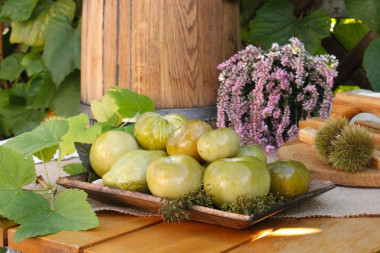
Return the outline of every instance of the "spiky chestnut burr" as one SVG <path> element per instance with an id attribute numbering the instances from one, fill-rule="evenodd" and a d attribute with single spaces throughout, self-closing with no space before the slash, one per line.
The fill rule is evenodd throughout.
<path id="1" fill-rule="evenodd" d="M 371 135 L 364 127 L 357 125 L 347 125 L 343 130 L 331 143 L 333 151 L 329 154 L 329 162 L 336 168 L 343 171 L 353 173 L 361 171 L 365 166 L 370 165 L 371 160 L 371 156 L 373 152 L 375 147 L 375 143 Z"/>
<path id="2" fill-rule="evenodd" d="M 314 140 L 314 144 L 316 149 L 318 158 L 326 162 L 329 162 L 329 155 L 333 150 L 331 143 L 336 137 L 337 136 L 342 132 L 343 128 L 349 125 L 348 120 L 344 118 L 331 118 L 330 120 L 326 122 L 324 126 L 320 127 L 316 135 Z"/>

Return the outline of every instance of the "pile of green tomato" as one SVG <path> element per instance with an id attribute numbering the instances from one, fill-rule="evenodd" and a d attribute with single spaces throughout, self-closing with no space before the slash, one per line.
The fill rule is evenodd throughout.
<path id="1" fill-rule="evenodd" d="M 172 200 L 203 187 L 206 193 L 214 196 L 214 205 L 218 207 L 225 203 L 230 203 L 240 196 L 247 194 L 254 196 L 266 196 L 270 192 L 286 198 L 292 198 L 308 192 L 310 182 L 310 174 L 307 168 L 302 163 L 295 161 L 278 161 L 267 164 L 267 157 L 264 151 L 257 145 L 240 146 L 239 135 L 231 128 L 214 129 L 207 123 L 201 120 L 188 120 L 181 114 L 172 114 L 164 116 L 151 112 L 143 113 L 137 120 L 134 129 L 135 137 L 122 131 L 112 130 L 104 133 L 97 138 L 90 149 L 90 162 L 94 170 L 102 179 L 104 185 L 117 188 L 147 193 Z"/>

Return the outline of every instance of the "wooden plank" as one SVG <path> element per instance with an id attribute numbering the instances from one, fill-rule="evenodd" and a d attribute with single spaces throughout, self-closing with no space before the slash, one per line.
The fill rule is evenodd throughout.
<path id="1" fill-rule="evenodd" d="M 345 117 L 350 120 L 356 115 L 360 113 L 365 112 L 373 114 L 380 117 L 380 98 L 373 97 L 354 94 L 346 93 L 337 93 L 334 99 L 331 112 L 331 117 Z"/>
<path id="2" fill-rule="evenodd" d="M 99 227 L 86 231 L 82 231 L 78 232 L 74 231 L 62 231 L 58 233 L 41 237 L 26 239 L 18 243 L 13 242 L 14 236 L 18 228 L 13 228 L 8 231 L 9 245 L 10 248 L 18 251 L 31 253 L 48 252 L 58 252 L 62 253 L 67 252 L 83 252 L 83 250 L 94 245 L 100 244 L 119 236 L 145 229 L 148 227 L 153 226 L 161 222 L 158 217 L 137 217 L 115 213 L 107 212 L 100 212 L 98 215 L 100 223 Z"/>
<path id="3" fill-rule="evenodd" d="M 199 73 L 198 44 L 197 0 L 167 0 L 165 5 L 166 13 L 163 17 L 164 27 L 164 46 L 162 50 L 162 63 L 163 67 L 162 72 L 163 77 L 161 83 L 165 86 L 164 91 L 165 97 L 171 99 L 166 99 L 162 107 L 167 108 L 190 107 L 196 107 L 199 103 L 199 86 L 200 85 L 198 78 Z"/>
<path id="4" fill-rule="evenodd" d="M 7 233 L 8 229 L 9 229 L 18 225 L 12 221 L 9 220 L 4 218 L 0 218 L 0 237 L 1 235 L 0 242 L 0 247 L 6 247 L 8 244 L 8 238 Z"/>
<path id="5" fill-rule="evenodd" d="M 129 42 L 132 46 L 131 51 L 131 62 L 130 66 L 132 87 L 131 87 L 133 91 L 149 96 L 154 102 L 157 108 L 162 108 L 164 105 L 165 97 L 164 93 L 165 83 L 162 79 L 163 70 L 162 69 L 166 63 L 162 57 L 164 45 L 163 30 L 166 28 L 162 21 L 166 11 L 164 7 L 164 1 L 160 0 L 153 1 L 151 0 L 146 1 L 139 0 L 135 1 L 132 1 L 132 11 L 133 15 L 130 18 L 132 23 L 131 30 L 131 36 Z"/>
<path id="6" fill-rule="evenodd" d="M 117 86 L 117 69 L 118 65 L 117 62 L 118 58 L 117 53 L 118 42 L 117 37 L 118 29 L 118 0 L 108 0 L 104 2 L 104 26 L 103 47 L 103 71 L 104 75 L 103 92 L 104 94 L 112 86 Z"/>
<path id="7" fill-rule="evenodd" d="M 316 179 L 332 181 L 333 182 L 340 185 L 352 186 L 369 187 L 380 187 L 380 170 L 375 169 L 371 168 L 364 168 L 361 172 L 355 173 L 349 173 L 335 169 L 330 165 L 320 160 L 316 155 L 316 151 L 314 147 L 310 145 L 296 139 L 286 142 L 278 151 L 278 158 L 284 160 L 295 160 L 299 161 L 303 163 L 307 166 L 309 170 L 315 171 L 316 173 L 311 174 L 311 177 Z"/>
<path id="8" fill-rule="evenodd" d="M 317 129 L 322 126 L 324 125 L 327 120 L 319 117 L 313 117 L 306 120 L 303 120 L 299 121 L 299 129 L 302 129 L 307 127 L 311 127 Z"/>
<path id="9" fill-rule="evenodd" d="M 88 19 L 87 15 L 88 9 L 88 1 L 90 0 L 83 0 L 82 10 L 82 19 L 81 40 L 81 100 L 83 103 L 87 103 L 88 99 L 87 94 L 87 75 L 88 75 L 86 66 L 87 64 L 87 40 L 88 24 L 87 19 Z"/>
<path id="10" fill-rule="evenodd" d="M 116 57 L 117 55 L 116 64 L 116 74 L 117 76 L 116 85 L 122 88 L 132 89 L 132 81 L 131 77 L 132 69 L 132 60 L 131 56 L 132 52 L 131 50 L 132 46 L 131 40 L 132 36 L 132 30 L 131 32 L 132 24 L 132 9 L 131 11 L 132 4 L 135 5 L 141 1 L 123 0 L 117 0 L 117 11 L 118 9 L 117 18 L 117 34 L 116 38 L 118 45 L 117 43 Z"/>
<path id="11" fill-rule="evenodd" d="M 380 217 L 374 217 L 370 218 L 366 217 L 359 218 L 306 218 L 297 223 L 289 224 L 260 239 L 251 242 L 229 252 L 233 253 L 246 252 L 263 252 L 264 248 L 266 252 L 274 253 L 279 252 L 283 253 L 304 252 L 379 252 L 380 246 L 380 235 L 379 231 L 380 225 Z"/>
<path id="12" fill-rule="evenodd" d="M 223 58 L 226 59 L 230 58 L 233 55 L 239 50 L 241 45 L 240 30 L 240 21 L 235 17 L 239 16 L 239 6 L 236 0 L 232 0 L 228 1 L 223 1 L 223 10 L 224 30 L 223 53 L 224 53 Z"/>
<path id="13" fill-rule="evenodd" d="M 124 252 L 127 248 L 129 253 L 138 252 L 187 252 L 220 252 L 227 249 L 235 247 L 240 244 L 258 238 L 282 225 L 297 221 L 294 219 L 272 219 L 261 223 L 248 230 L 236 230 L 210 225 L 194 222 L 185 222 L 181 224 L 173 224 L 163 223 L 150 228 L 127 235 L 87 249 L 84 253 L 103 253 Z"/>
<path id="14" fill-rule="evenodd" d="M 103 36 L 98 36 L 103 34 L 103 20 L 104 0 L 93 1 L 89 0 L 85 0 L 84 7 L 88 10 L 84 11 L 87 12 L 85 16 L 87 25 L 85 27 L 82 34 L 85 38 L 82 44 L 82 51 L 84 50 L 82 65 L 84 64 L 81 87 L 82 89 L 82 102 L 89 104 L 90 100 L 95 99 L 100 100 L 103 94 L 103 44 Z"/>
<path id="15" fill-rule="evenodd" d="M 223 43 L 219 42 L 224 39 L 223 32 L 223 19 L 221 18 L 223 15 L 223 5 L 222 0 L 210 1 L 198 0 L 197 4 L 198 20 L 199 60 L 199 64 L 202 68 L 199 68 L 199 89 L 200 103 L 197 105 L 201 107 L 216 105 L 217 92 L 219 85 L 218 77 L 220 72 L 217 69 L 218 64 L 223 63 Z"/>

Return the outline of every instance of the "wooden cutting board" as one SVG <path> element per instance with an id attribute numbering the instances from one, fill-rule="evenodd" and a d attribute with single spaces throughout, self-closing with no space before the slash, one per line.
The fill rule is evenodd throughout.
<path id="1" fill-rule="evenodd" d="M 298 139 L 294 139 L 287 142 L 279 149 L 278 154 L 278 158 L 282 160 L 295 160 L 299 161 L 303 163 L 311 170 L 316 172 L 311 175 L 312 178 L 331 181 L 338 185 L 350 186 L 365 187 L 373 187 L 380 188 L 380 170 L 378 170 L 367 168 L 362 171 L 358 173 L 348 173 L 334 169 L 328 164 L 322 161 L 316 156 L 316 152 L 313 146 L 299 141 Z"/>

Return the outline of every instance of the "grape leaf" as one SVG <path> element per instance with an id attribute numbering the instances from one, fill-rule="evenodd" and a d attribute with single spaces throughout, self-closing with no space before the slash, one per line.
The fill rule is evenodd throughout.
<path id="1" fill-rule="evenodd" d="M 4 79 L 6 80 L 13 81 L 22 73 L 23 69 L 21 63 L 23 56 L 22 54 L 13 54 L 1 61 L 0 65 L 1 69 L 0 70 L 0 79 Z"/>
<path id="2" fill-rule="evenodd" d="M 380 2 L 377 0 L 369 0 L 365 1 L 359 0 L 345 0 L 346 7 L 348 15 L 353 18 L 361 20 L 369 26 L 372 30 L 378 34 L 380 34 Z"/>
<path id="3" fill-rule="evenodd" d="M 339 42 L 347 51 L 351 51 L 364 37 L 370 30 L 367 25 L 363 23 L 356 20 L 350 19 L 340 19 L 339 21 L 334 27 L 333 35 Z"/>
<path id="4" fill-rule="evenodd" d="M 43 60 L 52 75 L 53 80 L 58 87 L 67 75 L 76 69 L 80 69 L 81 42 L 79 28 L 76 30 L 72 28 L 70 22 L 65 18 L 54 17 L 47 26 L 44 34 L 45 38 L 45 46 L 43 54 Z M 60 59 L 58 62 L 56 58 Z"/>
<path id="5" fill-rule="evenodd" d="M 87 195 L 84 191 L 76 189 L 68 189 L 59 194 L 55 201 L 53 211 L 50 207 L 48 202 L 42 198 L 40 202 L 35 207 L 35 211 L 38 211 L 38 215 L 29 215 L 28 219 L 23 219 L 20 226 L 17 231 L 14 239 L 16 243 L 26 238 L 54 233 L 64 230 L 69 231 L 77 231 L 90 229 L 99 226 L 99 221 L 95 214 L 92 210 L 90 204 L 86 201 Z M 24 205 L 20 205 L 17 209 L 24 208 Z"/>
<path id="6" fill-rule="evenodd" d="M 92 126 L 87 128 L 89 122 L 89 118 L 86 114 L 82 113 L 77 116 L 72 117 L 67 119 L 68 124 L 69 128 L 67 133 L 62 137 L 62 143 L 60 144 L 62 157 L 71 153 L 75 152 L 74 142 L 88 143 L 92 143 L 102 131 L 101 126 L 97 125 Z"/>
<path id="7" fill-rule="evenodd" d="M 132 118 L 138 113 L 142 114 L 145 112 L 150 112 L 154 111 L 154 104 L 152 100 L 148 97 L 131 91 L 127 89 L 122 89 L 118 87 L 111 87 L 109 91 L 107 91 L 107 95 L 108 95 L 114 99 L 115 103 L 119 108 L 117 113 L 123 118 Z"/>
<path id="8" fill-rule="evenodd" d="M 88 183 L 101 178 L 95 173 L 90 163 L 89 155 L 92 144 L 83 143 L 75 142 L 74 144 L 78 154 L 83 166 L 84 166 L 89 174 L 88 181 Z"/>
<path id="9" fill-rule="evenodd" d="M 63 116 L 65 117 L 69 117 L 77 115 L 80 113 L 80 103 L 81 99 L 80 94 L 80 71 L 75 71 L 67 76 L 63 82 L 58 89 L 50 107 L 54 111 L 55 115 Z"/>
<path id="10" fill-rule="evenodd" d="M 44 118 L 46 114 L 45 110 L 26 109 L 24 105 L 10 105 L 3 108 L 0 107 L 0 126 L 3 132 L 7 135 L 13 134 L 16 135 L 29 131 L 37 127 Z"/>
<path id="11" fill-rule="evenodd" d="M 0 148 L 0 214 L 17 222 L 18 222 L 20 217 L 24 217 L 29 210 L 23 210 L 14 208 L 14 204 L 19 198 L 29 197 L 30 193 L 22 191 L 22 187 L 32 183 L 36 178 L 34 163 L 33 159 L 30 156 L 26 159 L 18 152 L 2 145 Z"/>
<path id="12" fill-rule="evenodd" d="M 306 16 L 298 20 L 293 14 L 293 5 L 287 1 L 279 0 L 274 1 L 269 1 L 261 8 L 257 12 L 251 32 L 250 42 L 260 43 L 265 48 L 271 48 L 272 43 L 285 44 L 288 42 L 291 37 L 297 37 L 304 44 L 306 49 L 312 54 L 317 49 L 320 44 L 321 39 L 330 35 L 330 31 L 331 17 L 325 10 L 317 10 Z"/>
<path id="13" fill-rule="evenodd" d="M 118 110 L 119 108 L 116 104 L 113 98 L 107 93 L 102 97 L 101 101 L 93 100 L 90 101 L 91 110 L 94 117 L 98 122 L 106 122 L 112 118 Z"/>
<path id="14" fill-rule="evenodd" d="M 112 130 L 117 123 L 119 118 L 115 113 L 108 121 L 104 122 L 97 122 L 93 125 L 99 125 L 102 129 L 102 133 Z"/>
<path id="15" fill-rule="evenodd" d="M 373 40 L 367 48 L 364 54 L 363 59 L 363 65 L 367 73 L 368 77 L 369 80 L 374 91 L 380 92 L 380 64 L 379 60 L 380 56 L 380 38 L 376 38 L 378 39 Z"/>
<path id="16" fill-rule="evenodd" d="M 10 40 L 11 43 L 24 43 L 28 45 L 36 47 L 44 45 L 44 38 L 45 30 L 47 26 L 51 21 L 54 17 L 66 18 L 70 23 L 73 19 L 75 14 L 76 6 L 75 2 L 71 0 L 60 0 L 53 2 L 49 0 L 41 1 L 40 0 L 32 15 L 29 20 L 23 21 L 15 21 L 11 22 L 12 30 Z"/>
<path id="17" fill-rule="evenodd" d="M 134 136 L 134 130 L 135 124 L 133 123 L 131 124 L 130 124 L 125 127 L 120 127 L 113 129 L 116 130 L 117 130 L 125 132 L 133 136 Z"/>
<path id="18" fill-rule="evenodd" d="M 49 156 L 51 150 L 44 150 L 58 145 L 61 141 L 61 137 L 68 131 L 68 122 L 61 120 L 51 120 L 39 126 L 33 130 L 17 136 L 4 144 L 7 147 L 14 149 L 19 152 L 25 157 L 32 155 L 38 152 L 42 152 L 44 156 Z"/>
<path id="19" fill-rule="evenodd" d="M 26 70 L 29 77 L 33 75 L 41 72 L 45 70 L 46 68 L 45 64 L 43 62 L 41 55 L 35 52 L 29 52 L 28 54 L 24 55 L 23 60 L 22 58 L 21 64 Z"/>
<path id="20" fill-rule="evenodd" d="M 0 16 L 5 16 L 15 21 L 23 21 L 28 19 L 31 15 L 33 11 L 33 10 L 38 2 L 38 0 L 6 0 L 1 10 Z"/>
<path id="21" fill-rule="evenodd" d="M 51 102 L 54 97 L 56 89 L 54 84 L 49 73 L 44 73 L 34 77 L 28 82 L 28 86 L 30 87 L 29 93 L 27 99 L 27 108 L 30 109 L 35 108 L 35 109 L 39 108 L 43 109 L 48 108 Z"/>
<path id="22" fill-rule="evenodd" d="M 53 159 L 56 152 L 58 148 L 58 145 L 53 146 L 48 148 L 46 148 L 38 152 L 35 152 L 33 155 L 37 157 L 39 159 L 46 163 L 47 162 L 51 161 Z"/>
<path id="23" fill-rule="evenodd" d="M 63 166 L 63 170 L 68 174 L 71 175 L 75 175 L 81 173 L 86 172 L 86 168 L 80 163 L 70 163 L 72 164 L 67 164 Z"/>
<path id="24" fill-rule="evenodd" d="M 0 107 L 4 107 L 8 105 L 9 103 L 10 98 L 9 93 L 5 90 L 0 90 Z"/>

